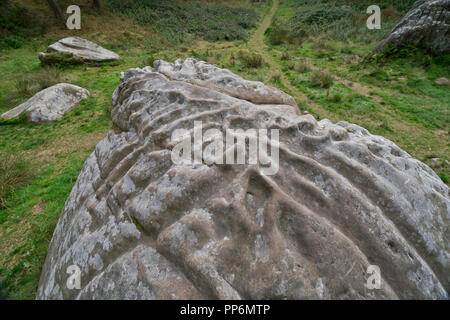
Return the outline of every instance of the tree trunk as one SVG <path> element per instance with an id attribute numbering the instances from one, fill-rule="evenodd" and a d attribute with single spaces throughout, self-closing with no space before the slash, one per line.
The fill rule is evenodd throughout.
<path id="1" fill-rule="evenodd" d="M 55 0 L 47 0 L 47 1 L 53 12 L 55 16 L 56 17 L 62 20 L 64 18 L 61 10 L 57 3 L 56 4 Z"/>
<path id="2" fill-rule="evenodd" d="M 406 45 L 411 45 L 417 47 L 423 47 L 432 53 L 437 55 L 450 52 L 450 0 L 420 0 L 415 3 L 413 7 L 387 37 L 375 48 L 375 52 L 391 50 Z"/>

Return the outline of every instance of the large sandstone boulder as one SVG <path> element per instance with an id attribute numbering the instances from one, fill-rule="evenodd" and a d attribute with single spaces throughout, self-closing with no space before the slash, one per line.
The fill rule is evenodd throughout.
<path id="1" fill-rule="evenodd" d="M 68 54 L 83 61 L 90 62 L 103 62 L 119 60 L 120 56 L 115 53 L 100 46 L 88 40 L 77 37 L 69 37 L 62 39 L 48 47 L 47 52 L 43 52 L 39 53 L 39 58 L 42 62 L 46 63 L 55 59 L 55 56 L 51 54 L 55 52 L 63 54 Z M 62 55 L 60 59 L 67 59 L 66 55 Z"/>
<path id="2" fill-rule="evenodd" d="M 423 46 L 435 54 L 450 53 L 450 0 L 419 0 L 387 37 L 376 47 L 375 52 L 398 47 L 407 44 L 417 46 Z"/>
<path id="3" fill-rule="evenodd" d="M 115 127 L 88 158 L 66 203 L 54 233 L 38 287 L 37 299 L 321 299 L 447 299 L 450 282 L 449 228 L 450 208 L 449 189 L 429 167 L 415 159 L 385 138 L 373 135 L 363 128 L 346 122 L 334 124 L 327 120 L 316 121 L 311 115 L 298 115 L 296 107 L 286 104 L 286 95 L 262 84 L 257 85 L 262 95 L 257 99 L 250 85 L 228 71 L 191 59 L 170 64 L 162 61 L 155 62 L 155 68 L 132 69 L 123 73 L 113 96 L 112 119 Z M 260 160 L 269 158 L 278 170 L 269 174 L 265 164 L 220 164 L 205 156 L 195 163 L 172 161 L 178 143 L 198 134 L 193 128 L 201 120 L 203 127 L 203 150 L 207 149 L 213 135 L 221 141 L 227 129 L 279 129 L 279 142 L 272 132 L 268 140 L 272 152 L 263 151 Z M 382 278 L 380 290 L 367 287 L 369 265 L 379 266 Z M 69 266 L 79 266 L 81 285 L 80 290 L 67 288 Z M 226 86 L 213 72 L 226 75 L 232 85 Z M 171 138 L 178 128 L 188 130 L 177 140 Z M 233 154 L 238 145 L 235 141 L 224 153 Z M 208 136 L 204 130 L 217 129 L 214 134 Z M 279 149 L 279 160 L 273 156 Z M 187 65 L 192 71 L 184 72 Z M 249 132 L 250 140 L 256 137 Z"/>
<path id="4" fill-rule="evenodd" d="M 36 94 L 26 102 L 11 110 L 1 115 L 2 119 L 11 119 L 18 118 L 24 111 L 26 120 L 30 122 L 39 124 L 45 122 L 61 119 L 64 114 L 71 111 L 75 107 L 83 100 L 89 97 L 90 94 L 88 90 L 75 85 L 65 83 L 61 83 L 45 89 Z"/>

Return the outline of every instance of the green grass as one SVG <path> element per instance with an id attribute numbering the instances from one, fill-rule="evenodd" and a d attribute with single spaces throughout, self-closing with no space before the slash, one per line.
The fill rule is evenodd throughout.
<path id="1" fill-rule="evenodd" d="M 328 89 L 332 86 L 334 82 L 334 78 L 333 77 L 330 73 L 321 71 L 316 71 L 311 74 L 311 75 L 309 79 L 310 85 L 313 87 Z"/>
<path id="2" fill-rule="evenodd" d="M 49 166 L 40 172 L 38 176 L 27 184 L 16 191 L 8 202 L 10 209 L 0 211 L 0 221 L 4 233 L 2 237 L 2 245 L 12 249 L 8 252 L 2 252 L 0 260 L 0 298 L 20 299 L 25 298 L 33 299 L 40 274 L 40 267 L 45 259 L 48 247 L 61 210 L 81 168 L 85 157 L 69 157 L 69 162 L 61 173 L 57 167 Z M 40 209 L 32 210 L 37 207 Z"/>
<path id="3" fill-rule="evenodd" d="M 294 64 L 294 70 L 299 73 L 307 73 L 311 71 L 311 69 L 306 63 L 302 62 L 298 62 Z"/>
<path id="4" fill-rule="evenodd" d="M 246 50 L 239 50 L 237 53 L 237 57 L 238 59 L 245 68 L 259 68 L 263 66 L 264 62 L 263 58 L 260 54 Z"/>
<path id="5" fill-rule="evenodd" d="M 0 209 L 6 209 L 9 198 L 13 193 L 16 188 L 23 182 L 30 178 L 31 172 L 30 167 L 30 163 L 24 161 L 22 155 L 17 153 L 11 154 L 12 153 L 1 152 L 0 155 Z"/>

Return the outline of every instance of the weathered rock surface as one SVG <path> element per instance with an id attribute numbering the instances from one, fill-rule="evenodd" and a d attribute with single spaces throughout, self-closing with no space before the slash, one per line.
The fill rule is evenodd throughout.
<path id="1" fill-rule="evenodd" d="M 262 82 L 250 81 L 244 79 L 234 74 L 230 71 L 226 69 L 222 69 L 202 61 L 197 61 L 193 59 L 188 59 L 184 60 L 177 60 L 174 64 L 159 60 L 155 65 L 155 71 L 163 74 L 169 77 L 173 80 L 184 81 L 206 87 L 231 96 L 258 104 L 274 104 L 289 105 L 297 107 L 297 104 L 292 97 L 276 88 L 264 85 Z"/>
<path id="2" fill-rule="evenodd" d="M 133 69 L 124 72 L 113 96 L 112 119 L 116 129 L 100 142 L 87 160 L 67 201 L 53 236 L 38 288 L 37 299 L 275 299 L 394 299 L 398 298 L 441 299 L 447 297 L 450 281 L 449 228 L 450 206 L 449 189 L 429 167 L 409 155 L 387 139 L 372 135 L 364 128 L 344 122 L 334 124 L 327 120 L 316 121 L 311 115 L 298 115 L 295 107 L 287 105 L 285 96 L 274 91 L 269 101 L 262 97 L 263 104 L 251 103 L 256 99 L 249 88 L 241 89 L 242 80 L 229 72 L 191 59 L 173 64 L 158 61 L 155 68 Z M 279 129 L 279 171 L 274 175 L 265 175 L 265 165 L 212 164 L 205 158 L 197 164 L 176 164 L 171 160 L 172 134 L 176 129 L 194 129 L 194 121 L 203 121 L 203 130 L 215 128 L 219 136 L 231 128 Z M 366 288 L 368 265 L 379 265 L 382 279 L 380 290 Z M 67 289 L 67 267 L 77 265 L 81 270 L 81 290 Z M 230 78 L 231 85 L 224 89 L 223 78 L 212 75 L 213 70 Z M 191 78 L 180 66 L 195 66 Z M 273 89 L 259 85 L 262 93 Z M 276 140 L 269 138 L 271 146 L 278 146 Z M 282 103 L 268 106 L 268 101 Z"/>
<path id="3" fill-rule="evenodd" d="M 39 54 L 39 58 L 41 61 L 46 62 L 48 54 L 53 52 L 66 53 L 72 54 L 74 56 L 82 59 L 87 62 L 103 62 L 119 60 L 120 56 L 115 53 L 100 46 L 88 40 L 77 37 L 68 37 L 62 39 L 48 47 L 47 52 L 42 52 Z"/>
<path id="4" fill-rule="evenodd" d="M 444 77 L 442 77 L 435 80 L 436 85 L 437 84 L 440 85 L 444 85 L 449 86 L 450 84 L 450 80 Z"/>
<path id="5" fill-rule="evenodd" d="M 27 101 L 15 108 L 1 115 L 2 119 L 13 119 L 19 117 L 24 112 L 27 121 L 37 124 L 61 119 L 64 114 L 71 111 L 75 107 L 84 99 L 86 99 L 90 94 L 88 90 L 71 84 L 64 83 L 60 83 L 39 92 Z"/>
<path id="6" fill-rule="evenodd" d="M 419 0 L 387 37 L 376 47 L 375 51 L 384 51 L 390 47 L 397 47 L 406 44 L 417 46 L 423 46 L 435 54 L 450 53 L 450 0 Z"/>

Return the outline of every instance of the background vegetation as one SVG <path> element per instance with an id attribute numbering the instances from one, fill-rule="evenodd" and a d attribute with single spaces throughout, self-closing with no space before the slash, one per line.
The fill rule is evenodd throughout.
<path id="1" fill-rule="evenodd" d="M 172 40 L 181 43 L 191 39 L 192 36 L 199 36 L 206 40 L 212 41 L 225 40 L 235 40 L 247 38 L 248 30 L 255 27 L 259 17 L 256 11 L 250 8 L 240 7 L 226 6 L 195 1 L 181 2 L 170 0 L 163 1 L 157 0 L 108 0 L 109 6 L 116 12 L 124 13 L 128 16 L 142 25 L 148 27 L 153 31 L 166 33 Z"/>
<path id="2" fill-rule="evenodd" d="M 9 0 L 2 0 L 0 3 L 0 50 L 8 48 L 19 48 L 24 44 L 27 38 L 43 34 L 46 30 L 46 26 L 27 9 L 20 3 Z"/>

